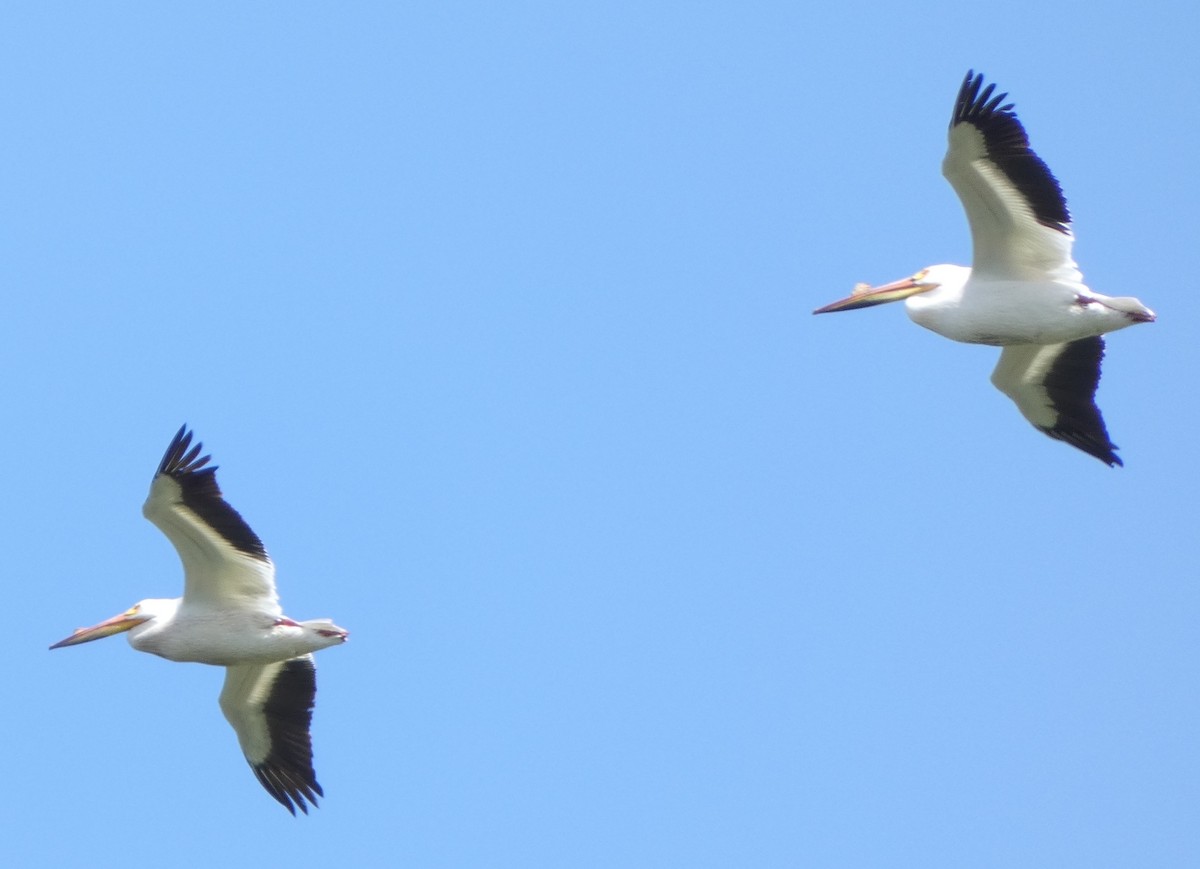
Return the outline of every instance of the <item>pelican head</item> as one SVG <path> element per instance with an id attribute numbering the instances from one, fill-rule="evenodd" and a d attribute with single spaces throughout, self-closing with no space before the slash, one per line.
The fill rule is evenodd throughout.
<path id="1" fill-rule="evenodd" d="M 962 266 L 943 264 L 928 267 L 909 277 L 876 287 L 861 283 L 855 287 L 850 296 L 814 310 L 814 314 L 857 309 L 900 300 L 922 293 L 933 291 L 945 286 L 961 289 L 969 276 L 971 270 Z"/>
<path id="2" fill-rule="evenodd" d="M 89 628 L 78 628 L 69 637 L 52 645 L 49 649 L 54 649 L 89 642 L 131 630 L 149 622 L 159 616 L 167 614 L 167 609 L 163 604 L 173 604 L 173 601 L 157 600 L 143 600 L 126 611 Z"/>

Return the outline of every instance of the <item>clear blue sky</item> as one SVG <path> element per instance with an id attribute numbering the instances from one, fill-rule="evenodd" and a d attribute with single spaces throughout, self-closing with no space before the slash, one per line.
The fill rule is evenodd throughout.
<path id="1" fill-rule="evenodd" d="M 25 866 L 302 865 L 449 867 L 1200 866 L 1200 573 L 1197 569 L 1197 143 L 1195 15 L 1191 4 L 851 3 L 8 3 L 0 13 L 2 367 L 7 500 L 5 855 Z M 1161 319 L 1112 337 L 1099 399 L 1127 467 L 1115 470 L 1033 431 L 988 381 L 996 351 L 950 343 L 909 323 L 899 306 L 814 318 L 809 312 L 852 288 L 971 258 L 965 218 L 939 170 L 953 96 L 968 67 L 1006 88 L 1076 214 L 1077 260 L 1096 291 L 1140 296 Z M 216 457 L 225 491 L 271 549 L 289 616 L 336 618 L 352 641 L 320 654 L 315 763 L 328 797 L 310 817 L 292 820 L 254 781 L 216 704 L 222 672 L 134 653 L 121 638 L 51 653 L 46 646 L 143 598 L 180 593 L 175 552 L 139 512 L 162 448 L 186 420 Z"/>

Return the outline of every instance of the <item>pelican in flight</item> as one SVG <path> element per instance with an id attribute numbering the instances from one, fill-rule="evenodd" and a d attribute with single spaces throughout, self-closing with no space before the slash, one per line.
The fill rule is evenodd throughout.
<path id="1" fill-rule="evenodd" d="M 961 200 L 969 222 L 973 244 L 973 266 L 933 265 L 903 279 L 877 287 L 859 285 L 850 296 L 815 310 L 815 314 L 861 308 L 902 299 L 912 321 L 952 340 L 1003 347 L 991 380 L 996 387 L 1014 401 L 1027 420 L 1050 437 L 1066 442 L 1112 466 L 1121 464 L 1094 399 L 1104 350 L 1103 334 L 1155 319 L 1155 314 L 1134 297 L 1106 297 L 1087 288 L 1072 256 L 1073 237 L 1068 209 L 1057 179 L 1033 150 L 1005 92 L 993 96 L 994 86 L 972 71 L 967 74 L 955 101 L 942 171 Z"/>
<path id="2" fill-rule="evenodd" d="M 132 648 L 179 662 L 196 662 L 227 667 L 219 703 L 254 773 L 267 792 L 295 815 L 296 806 L 304 812 L 324 794 L 314 774 L 309 730 L 316 689 L 312 652 L 346 642 L 348 633 L 328 620 L 295 621 L 283 615 L 276 591 L 273 565 L 260 539 L 222 496 L 208 455 L 200 457 L 202 446 L 184 425 L 171 441 L 152 481 L 142 513 L 170 539 L 184 564 L 184 596 L 176 599 L 148 599 L 91 628 L 80 628 L 50 649 L 88 642 L 126 631 Z"/>

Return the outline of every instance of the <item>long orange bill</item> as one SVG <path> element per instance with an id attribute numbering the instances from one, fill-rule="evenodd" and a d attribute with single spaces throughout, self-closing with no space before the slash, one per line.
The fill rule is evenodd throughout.
<path id="1" fill-rule="evenodd" d="M 857 309 L 900 300 L 921 291 L 924 287 L 916 282 L 911 276 L 897 281 L 876 287 L 863 284 L 857 285 L 850 296 L 824 306 L 813 311 L 814 314 Z"/>
<path id="2" fill-rule="evenodd" d="M 76 629 L 71 636 L 54 644 L 48 648 L 53 649 L 89 642 L 129 630 L 147 620 L 145 616 L 137 615 L 127 611 L 104 621 L 92 627 Z"/>

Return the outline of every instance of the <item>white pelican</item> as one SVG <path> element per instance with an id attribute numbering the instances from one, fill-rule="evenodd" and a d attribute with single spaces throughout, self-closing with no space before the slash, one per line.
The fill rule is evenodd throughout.
<path id="1" fill-rule="evenodd" d="M 172 660 L 226 666 L 226 678 L 219 702 L 254 773 L 265 789 L 294 815 L 296 806 L 307 814 L 306 800 L 317 806 L 316 796 L 324 794 L 314 775 L 309 731 L 316 687 L 312 652 L 345 642 L 349 633 L 327 620 L 295 621 L 283 615 L 275 588 L 274 567 L 260 539 L 222 497 L 209 456 L 198 457 L 203 444 L 190 447 L 193 435 L 184 425 L 171 441 L 152 481 L 142 513 L 172 541 L 184 565 L 185 585 L 183 598 L 142 600 L 130 609 L 91 628 L 79 629 L 50 649 L 83 643 L 126 631 L 132 648 Z"/>
<path id="2" fill-rule="evenodd" d="M 1109 465 L 1122 465 L 1094 400 L 1104 348 L 1102 334 L 1155 319 L 1155 314 L 1134 297 L 1106 297 L 1086 287 L 1072 257 L 1073 235 L 1066 203 L 1056 178 L 1030 147 L 1026 134 L 1004 92 L 993 97 L 994 83 L 983 87 L 983 77 L 969 71 L 958 93 L 949 128 L 949 146 L 941 169 L 964 205 L 973 238 L 973 268 L 935 264 L 910 277 L 877 287 L 858 285 L 851 296 L 817 309 L 814 314 L 855 309 L 906 298 L 907 315 L 916 323 L 953 340 L 1004 347 L 991 382 L 1014 401 L 1025 418 L 1044 433 L 1079 448 Z"/>

